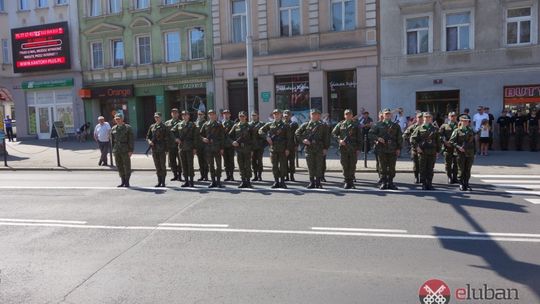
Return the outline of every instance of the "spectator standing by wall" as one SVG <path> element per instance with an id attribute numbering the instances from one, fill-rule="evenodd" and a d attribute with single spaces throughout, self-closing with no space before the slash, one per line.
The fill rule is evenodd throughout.
<path id="1" fill-rule="evenodd" d="M 108 152 L 109 154 L 110 140 L 110 133 L 111 127 L 109 123 L 104 120 L 106 119 L 102 116 L 98 116 L 98 123 L 94 129 L 94 139 L 98 144 L 101 155 L 97 166 L 108 166 L 107 157 Z"/>
<path id="2" fill-rule="evenodd" d="M 501 150 L 505 151 L 508 150 L 508 145 L 509 139 L 511 132 L 512 119 L 509 117 L 506 109 L 504 109 L 501 114 L 497 121 L 498 128 L 498 132 Z"/>
<path id="3" fill-rule="evenodd" d="M 493 139 L 494 131 L 493 133 L 494 128 L 493 127 L 493 123 L 495 119 L 494 115 L 490 113 L 490 109 L 489 107 L 485 107 L 485 113 L 487 113 L 489 117 L 488 119 L 489 121 L 490 132 L 489 141 L 489 150 L 493 150 L 492 146 L 493 144 Z"/>
<path id="4" fill-rule="evenodd" d="M 5 133 L 8 138 L 9 142 L 15 141 L 14 140 L 12 124 L 12 120 L 9 115 L 6 115 L 6 117 L 4 120 L 4 129 Z"/>
<path id="5" fill-rule="evenodd" d="M 490 140 L 491 128 L 489 124 L 489 121 L 490 120 L 486 119 L 482 121 L 481 126 L 479 131 L 480 151 L 481 155 L 486 156 L 488 155 L 488 151 L 489 145 Z"/>
<path id="6" fill-rule="evenodd" d="M 477 112 L 473 117 L 473 128 L 475 135 L 476 133 L 476 138 L 477 146 L 479 147 L 478 152 L 479 150 L 478 154 L 480 155 L 480 151 L 479 134 L 482 124 L 484 120 L 488 120 L 489 122 L 489 116 L 488 114 L 484 112 L 484 108 L 483 106 L 479 106 L 477 110 Z"/>

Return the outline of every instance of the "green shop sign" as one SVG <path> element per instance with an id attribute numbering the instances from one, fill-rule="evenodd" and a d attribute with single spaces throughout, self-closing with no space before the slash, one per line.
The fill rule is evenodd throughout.
<path id="1" fill-rule="evenodd" d="M 46 89 L 64 87 L 73 87 L 74 85 L 74 79 L 72 78 L 70 79 L 46 80 L 42 81 L 26 81 L 22 83 L 22 89 L 25 90 L 42 89 Z"/>
<path id="2" fill-rule="evenodd" d="M 271 97 L 271 92 L 267 91 L 263 91 L 262 93 L 261 91 L 261 98 L 263 101 L 264 102 L 269 102 Z"/>
<path id="3" fill-rule="evenodd" d="M 178 90 L 197 89 L 202 89 L 206 88 L 206 82 L 199 82 L 197 83 L 180 83 L 182 84 L 171 85 L 167 86 L 166 90 L 172 91 L 174 90 Z"/>

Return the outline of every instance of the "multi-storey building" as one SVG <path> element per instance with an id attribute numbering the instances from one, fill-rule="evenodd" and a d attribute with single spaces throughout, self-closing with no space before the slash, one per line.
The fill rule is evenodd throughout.
<path id="1" fill-rule="evenodd" d="M 539 23 L 539 4 L 537 0 L 381 0 L 381 19 L 380 23 L 381 35 L 381 97 L 383 106 L 397 107 L 402 105 L 408 113 L 413 113 L 415 109 L 435 111 L 441 120 L 449 110 L 461 111 L 465 108 L 470 108 L 474 111 L 478 105 L 488 106 L 495 115 L 504 108 L 529 108 L 536 105 L 540 107 L 540 47 L 538 43 Z"/>
<path id="2" fill-rule="evenodd" d="M 291 109 L 300 121 L 307 119 L 308 108 L 318 108 L 335 120 L 341 119 L 344 109 L 351 108 L 356 113 L 363 108 L 372 111 L 377 109 L 378 94 L 377 85 L 377 4 L 375 0 L 251 0 L 252 12 L 246 12 L 245 0 L 212 0 L 212 7 L 216 109 L 229 108 L 235 116 L 239 110 L 248 110 L 246 71 L 246 14 L 252 14 L 254 54 L 254 67 L 256 107 L 264 120 L 274 108 Z"/>
<path id="3" fill-rule="evenodd" d="M 6 114 L 12 116 L 15 114 L 14 104 L 11 95 L 10 84 L 11 82 L 7 79 L 12 75 L 11 56 L 9 42 L 10 33 L 8 23 L 7 13 L 5 4 L 6 0 L 0 0 L 0 72 L 0 117 L 4 118 Z"/>
<path id="4" fill-rule="evenodd" d="M 20 0 L 14 1 L 0 0 L 0 35 L 1 57 L 0 86 L 13 96 L 17 122 L 17 134 L 19 138 L 29 137 L 50 138 L 53 121 L 63 121 L 67 131 L 73 133 L 78 126 L 84 122 L 83 107 L 82 101 L 77 95 L 81 85 L 80 61 L 78 49 L 78 20 L 77 5 L 76 1 L 60 0 Z"/>
<path id="5" fill-rule="evenodd" d="M 94 119 L 98 115 L 104 115 L 109 121 L 115 113 L 123 113 L 127 121 L 136 129 L 139 136 L 143 136 L 147 128 L 153 121 L 154 111 L 160 111 L 167 115 L 172 107 L 193 112 L 213 106 L 212 53 L 211 21 L 208 17 L 210 10 L 208 1 L 198 0 L 79 0 L 82 63 L 84 87 L 81 94 L 85 102 L 87 120 Z"/>

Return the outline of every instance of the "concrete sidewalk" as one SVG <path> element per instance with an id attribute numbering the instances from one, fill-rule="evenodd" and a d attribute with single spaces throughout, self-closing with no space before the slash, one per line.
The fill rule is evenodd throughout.
<path id="1" fill-rule="evenodd" d="M 96 143 L 88 141 L 80 143 L 72 140 L 60 142 L 60 155 L 61 167 L 57 166 L 56 150 L 54 140 L 27 140 L 20 142 L 6 142 L 8 155 L 7 159 L 8 167 L 4 167 L 0 162 L 0 170 L 71 170 L 75 171 L 94 170 L 114 170 L 114 167 L 101 167 L 97 166 L 99 159 L 99 151 Z M 473 174 L 540 174 L 540 153 L 509 151 L 490 151 L 490 156 L 477 156 L 473 169 Z M 135 152 L 132 158 L 132 166 L 134 170 L 154 170 L 152 158 L 144 155 L 147 146 L 144 141 L 140 140 L 135 143 Z M 329 153 L 327 161 L 327 167 L 329 171 L 342 172 L 338 154 L 334 148 Z M 398 172 L 412 172 L 412 163 L 405 151 L 398 160 L 397 167 Z M 358 172 L 375 172 L 375 162 L 373 154 L 368 154 L 367 168 L 365 168 L 362 154 L 358 164 Z M 299 171 L 305 171 L 307 167 L 304 156 L 300 154 Z M 436 171 L 443 172 L 445 168 L 441 157 L 436 164 Z M 264 161 L 265 167 L 270 168 L 271 164 L 266 150 Z"/>

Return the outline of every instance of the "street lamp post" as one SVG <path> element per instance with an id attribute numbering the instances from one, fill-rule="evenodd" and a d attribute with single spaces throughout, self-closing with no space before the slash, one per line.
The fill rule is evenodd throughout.
<path id="1" fill-rule="evenodd" d="M 253 42 L 252 38 L 253 32 L 252 27 L 251 4 L 251 0 L 245 0 L 246 6 L 246 46 L 247 74 L 248 98 L 248 113 L 255 111 L 254 81 L 253 56 Z"/>

